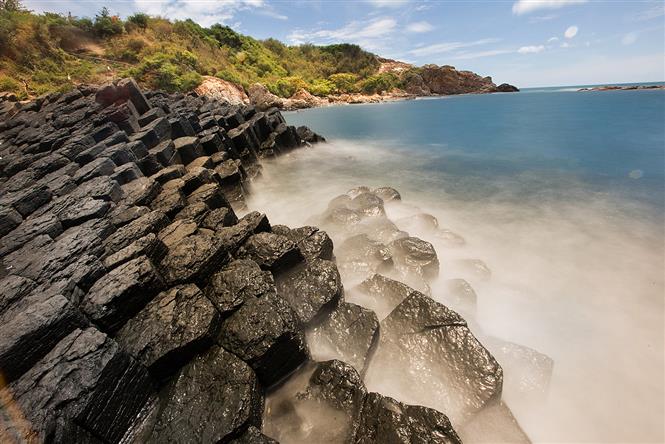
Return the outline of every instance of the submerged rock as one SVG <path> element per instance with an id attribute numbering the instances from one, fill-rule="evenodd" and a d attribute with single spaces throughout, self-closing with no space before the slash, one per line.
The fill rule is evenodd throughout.
<path id="1" fill-rule="evenodd" d="M 383 380 L 397 381 L 391 391 L 409 393 L 409 399 L 439 408 L 456 421 L 461 420 L 500 400 L 503 381 L 503 370 L 494 358 L 470 331 L 464 319 L 453 311 L 420 293 L 414 292 L 398 305 L 388 317 L 381 322 L 381 339 L 367 377 L 374 385 Z"/>
<path id="2" fill-rule="evenodd" d="M 350 364 L 361 374 L 365 373 L 379 340 L 379 322 L 376 314 L 372 311 L 355 304 L 343 303 L 331 313 L 329 318 L 307 333 L 308 343 L 313 356 L 316 360 L 338 359 Z"/>

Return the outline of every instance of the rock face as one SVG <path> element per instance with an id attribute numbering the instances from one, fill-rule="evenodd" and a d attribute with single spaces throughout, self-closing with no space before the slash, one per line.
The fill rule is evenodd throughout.
<path id="1" fill-rule="evenodd" d="M 249 104 L 249 99 L 242 87 L 238 85 L 216 77 L 204 76 L 203 81 L 194 91 L 198 94 L 204 96 L 233 105 L 245 105 Z"/>

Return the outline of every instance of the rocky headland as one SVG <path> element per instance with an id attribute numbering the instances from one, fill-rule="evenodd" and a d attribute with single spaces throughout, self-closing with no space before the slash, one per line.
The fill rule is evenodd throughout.
<path id="1" fill-rule="evenodd" d="M 0 399 L 0 436 L 2 441 L 71 443 L 192 442 L 274 443 L 280 442 L 419 443 L 478 441 L 530 442 L 501 396 L 506 383 L 528 396 L 544 397 L 552 370 L 552 360 L 534 350 L 484 335 L 473 321 L 477 295 L 465 279 L 451 279 L 446 296 L 466 308 L 458 313 L 440 302 L 430 285 L 439 274 L 439 260 L 431 242 L 408 234 L 411 229 L 442 239 L 452 248 L 464 244 L 464 238 L 439 226 L 437 219 L 417 212 L 406 219 L 390 221 L 386 208 L 404 205 L 397 189 L 358 187 L 332 199 L 324 213 L 313 217 L 311 226 L 293 227 L 270 224 L 269 216 L 246 206 L 254 181 L 261 180 L 262 160 L 326 142 L 309 128 L 288 126 L 277 108 L 246 105 L 237 89 L 213 98 L 206 92 L 183 94 L 143 92 L 131 78 L 98 87 L 86 86 L 23 103 L 8 95 L 0 97 Z M 436 394 L 436 405 L 420 406 L 367 390 L 365 381 L 384 377 L 418 395 Z M 478 259 L 460 264 L 481 279 L 490 279 L 491 271 Z M 502 369 L 501 362 L 522 364 Z"/>
<path id="2" fill-rule="evenodd" d="M 502 92 L 519 92 L 518 88 L 508 84 L 496 85 L 490 77 L 482 77 L 470 71 L 458 71 L 452 66 L 425 65 L 416 72 L 412 71 L 414 66 L 393 60 L 382 59 L 378 73 L 392 73 L 402 78 L 404 87 L 372 94 L 359 92 L 355 93 L 334 94 L 323 97 L 316 96 L 301 88 L 288 98 L 280 97 L 270 92 L 265 85 L 258 83 L 251 85 L 246 92 L 239 85 L 214 77 L 206 77 L 196 91 L 214 98 L 226 100 L 230 103 L 252 105 L 259 110 L 267 110 L 274 107 L 283 110 L 295 110 L 332 105 L 347 104 L 377 103 L 426 97 L 465 94 L 482 94 Z"/>

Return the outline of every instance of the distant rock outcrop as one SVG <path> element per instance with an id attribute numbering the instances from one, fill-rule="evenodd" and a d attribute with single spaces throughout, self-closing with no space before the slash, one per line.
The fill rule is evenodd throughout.
<path id="1" fill-rule="evenodd" d="M 231 105 L 245 105 L 249 104 L 249 99 L 242 86 L 236 84 L 216 77 L 209 76 L 205 76 L 201 85 L 195 89 L 195 92 L 200 95 L 204 95 L 212 99 L 226 102 Z"/>

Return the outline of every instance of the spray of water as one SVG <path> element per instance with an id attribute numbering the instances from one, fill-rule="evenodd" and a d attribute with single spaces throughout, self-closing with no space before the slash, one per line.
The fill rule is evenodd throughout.
<path id="1" fill-rule="evenodd" d="M 463 237 L 464 245 L 451 241 L 450 236 L 436 237 L 427 227 L 399 227 L 434 244 L 442 266 L 439 278 L 431 284 L 433 298 L 463 313 L 477 337 L 496 355 L 505 371 L 503 397 L 531 439 L 540 442 L 662 442 L 664 438 L 664 288 L 665 250 L 662 220 L 654 222 L 638 204 L 595 193 L 570 178 L 543 185 L 543 179 L 529 173 L 490 184 L 494 191 L 487 197 L 473 189 L 475 181 L 422 173 L 426 158 L 414 158 L 402 152 L 382 149 L 379 144 L 360 144 L 341 141 L 302 151 L 265 164 L 264 178 L 255 184 L 249 206 L 266 212 L 273 222 L 297 227 L 310 223 L 313 215 L 321 213 L 331 198 L 357 185 L 396 187 L 401 192 L 404 205 L 386 205 L 387 215 L 393 222 L 421 212 L 436 216 L 439 226 Z M 523 381 L 541 377 L 528 371 L 548 362 L 525 362 L 524 353 L 510 354 L 505 341 L 534 349 L 553 359 L 553 373 L 546 391 L 536 396 L 524 388 Z M 437 407 L 437 397 L 413 399 L 413 394 L 400 391 L 398 382 L 382 379 L 380 372 L 365 381 L 369 389 L 409 402 Z M 465 278 L 478 295 L 475 312 L 450 297 L 450 279 Z M 445 192 L 461 183 L 469 187 L 468 198 Z M 364 305 L 372 302 L 349 290 L 346 299 Z M 357 282 L 344 282 L 345 288 L 352 289 Z M 538 182 L 537 191 L 523 189 Z"/>

